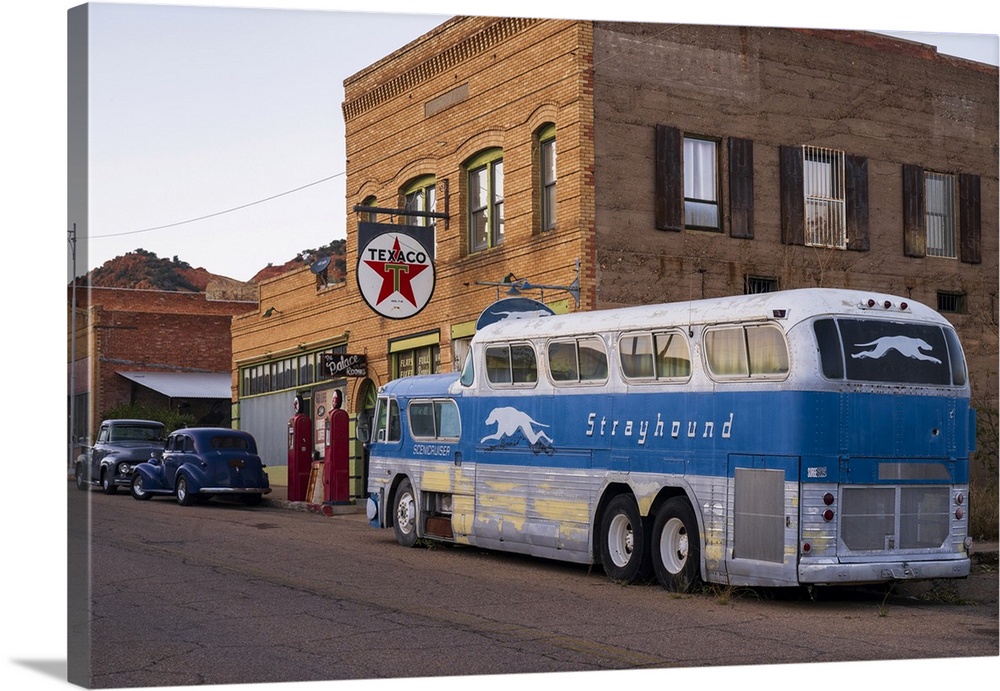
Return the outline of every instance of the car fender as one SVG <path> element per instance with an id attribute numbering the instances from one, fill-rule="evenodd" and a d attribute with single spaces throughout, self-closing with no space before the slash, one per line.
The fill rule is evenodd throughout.
<path id="1" fill-rule="evenodd" d="M 135 466 L 132 472 L 135 475 L 140 475 L 142 479 L 144 488 L 148 491 L 162 490 L 166 488 L 163 479 L 162 470 L 162 466 L 148 462 L 144 462 Z"/>
<path id="2" fill-rule="evenodd" d="M 194 493 L 200 492 L 202 488 L 207 485 L 207 475 L 204 469 L 197 463 L 192 463 L 183 463 L 178 469 L 174 479 L 174 487 L 176 491 L 177 484 L 176 480 L 183 474 L 189 483 L 189 492 Z"/>

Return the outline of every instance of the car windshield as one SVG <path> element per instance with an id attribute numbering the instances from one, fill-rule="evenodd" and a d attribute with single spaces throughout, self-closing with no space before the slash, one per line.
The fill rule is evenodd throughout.
<path id="1" fill-rule="evenodd" d="M 110 431 L 109 440 L 113 442 L 120 441 L 161 441 L 165 438 L 164 428 L 156 426 L 140 425 L 133 425 L 119 426 L 115 425 Z"/>

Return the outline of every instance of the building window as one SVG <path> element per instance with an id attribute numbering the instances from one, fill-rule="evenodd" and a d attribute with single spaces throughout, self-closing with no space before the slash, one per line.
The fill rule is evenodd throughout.
<path id="1" fill-rule="evenodd" d="M 841 249 L 846 249 L 847 239 L 845 217 L 845 185 L 844 152 L 808 146 L 803 146 L 803 175 L 805 202 L 805 245 Z"/>
<path id="2" fill-rule="evenodd" d="M 774 292 L 778 290 L 778 282 L 776 278 L 772 278 L 747 275 L 744 278 L 744 295 Z"/>
<path id="3" fill-rule="evenodd" d="M 404 209 L 409 212 L 436 212 L 436 191 L 435 178 L 431 176 L 423 176 L 412 182 L 403 190 L 404 200 Z M 406 218 L 406 225 L 425 226 L 433 225 L 433 219 L 425 216 L 416 215 L 408 216 Z"/>
<path id="4" fill-rule="evenodd" d="M 484 153 L 471 161 L 466 167 L 468 172 L 469 226 L 469 252 L 477 252 L 503 244 L 504 222 L 503 164 L 502 150 L 495 149 Z"/>
<path id="5" fill-rule="evenodd" d="M 360 219 L 359 220 L 373 223 L 377 222 L 377 213 L 370 211 L 366 211 L 360 215 Z M 363 198 L 361 206 L 366 207 L 377 207 L 377 198 L 373 195 Z"/>
<path id="6" fill-rule="evenodd" d="M 965 313 L 965 294 L 961 293 L 945 292 L 937 292 L 937 309 L 939 312 L 960 313 Z"/>
<path id="7" fill-rule="evenodd" d="M 346 353 L 346 345 L 340 345 L 329 349 L 271 361 L 241 368 L 240 373 L 241 386 L 240 396 L 248 396 L 264 394 L 308 386 L 330 378 L 322 369 L 323 355 L 327 353 Z"/>
<path id="8" fill-rule="evenodd" d="M 926 221 L 927 235 L 927 256 L 956 258 L 955 209 L 955 193 L 956 189 L 954 176 L 927 172 L 925 178 Z"/>
<path id="9" fill-rule="evenodd" d="M 553 230 L 556 226 L 556 149 L 555 126 L 551 124 L 542 128 L 538 133 L 539 147 L 540 212 L 540 226 L 542 231 Z"/>
<path id="10" fill-rule="evenodd" d="M 392 379 L 408 376 L 427 374 L 432 374 L 440 372 L 440 348 L 436 345 L 432 345 L 392 353 Z"/>
<path id="11" fill-rule="evenodd" d="M 982 247 L 981 184 L 979 175 L 960 173 L 953 175 L 927 172 L 921 166 L 904 164 L 902 168 L 904 254 L 909 257 L 922 258 L 928 256 L 954 258 L 966 263 L 977 264 L 981 262 Z"/>
<path id="12" fill-rule="evenodd" d="M 718 177 L 718 145 L 716 141 L 685 136 L 683 145 L 684 193 L 684 222 L 686 228 L 715 230 L 719 230 Z"/>

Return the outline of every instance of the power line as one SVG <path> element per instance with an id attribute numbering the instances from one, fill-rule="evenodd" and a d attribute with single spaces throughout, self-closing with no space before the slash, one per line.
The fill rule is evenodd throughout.
<path id="1" fill-rule="evenodd" d="M 163 225 L 137 230 L 108 234 L 89 236 L 89 239 L 108 238 L 144 233 L 183 225 L 200 221 L 230 213 L 286 196 L 344 175 L 346 173 L 342 172 L 315 181 L 290 190 L 251 202 L 227 209 L 198 217 Z"/>

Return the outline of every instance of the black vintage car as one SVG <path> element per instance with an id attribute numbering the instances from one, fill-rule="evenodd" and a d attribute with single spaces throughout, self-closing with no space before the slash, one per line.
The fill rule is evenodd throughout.
<path id="1" fill-rule="evenodd" d="M 156 421 L 133 419 L 112 419 L 102 421 L 95 444 L 78 457 L 75 467 L 76 486 L 83 491 L 92 486 L 100 486 L 105 494 L 114 494 L 120 486 L 130 486 L 134 465 L 150 460 L 151 456 L 162 457 L 167 431 L 163 424 Z"/>

